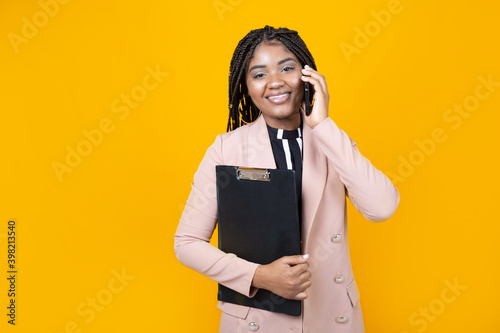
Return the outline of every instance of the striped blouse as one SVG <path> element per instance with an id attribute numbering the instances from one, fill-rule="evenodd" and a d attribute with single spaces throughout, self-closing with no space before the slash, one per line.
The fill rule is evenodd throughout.
<path id="1" fill-rule="evenodd" d="M 303 155 L 302 151 L 303 147 L 302 136 L 302 122 L 300 127 L 295 130 L 286 130 L 273 128 L 268 125 L 267 126 L 277 169 L 284 169 L 295 170 L 297 196 L 299 204 L 299 221 L 301 216 L 301 194 L 302 172 L 302 159 Z"/>

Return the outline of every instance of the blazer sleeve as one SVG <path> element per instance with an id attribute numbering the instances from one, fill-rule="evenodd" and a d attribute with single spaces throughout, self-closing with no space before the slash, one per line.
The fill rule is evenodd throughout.
<path id="1" fill-rule="evenodd" d="M 374 167 L 369 160 L 362 155 L 358 149 L 356 143 L 328 117 L 318 125 L 313 128 L 311 132 L 318 141 L 321 149 L 334 166 L 345 186 L 347 195 L 354 206 L 366 219 L 373 222 L 384 221 L 391 217 L 395 212 L 399 204 L 400 198 L 399 192 L 389 179 L 379 170 Z"/>
<path id="2" fill-rule="evenodd" d="M 224 252 L 209 243 L 217 223 L 217 202 L 215 165 L 223 164 L 222 157 L 222 140 L 220 134 L 208 149 L 194 176 L 194 180 L 191 191 L 174 237 L 174 251 L 179 261 L 183 264 L 221 284 L 248 297 L 253 297 L 258 289 L 251 286 L 253 277 L 258 264 L 247 261 L 233 254 Z"/>

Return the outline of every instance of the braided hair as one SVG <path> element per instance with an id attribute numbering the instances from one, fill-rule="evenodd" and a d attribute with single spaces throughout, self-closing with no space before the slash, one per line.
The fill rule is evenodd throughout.
<path id="1" fill-rule="evenodd" d="M 297 57 L 303 67 L 307 64 L 312 68 L 317 70 L 314 60 L 306 45 L 296 31 L 285 28 L 276 29 L 267 25 L 264 28 L 252 30 L 239 42 L 235 50 L 230 64 L 229 83 L 229 116 L 227 128 L 228 132 L 253 121 L 260 115 L 260 111 L 254 104 L 251 99 L 247 94 L 246 79 L 246 68 L 250 60 L 257 45 L 264 41 L 269 44 L 273 44 L 272 40 L 276 40 L 284 45 L 291 52 Z M 313 99 L 313 94 L 310 94 L 310 99 L 309 103 L 311 104 Z"/>

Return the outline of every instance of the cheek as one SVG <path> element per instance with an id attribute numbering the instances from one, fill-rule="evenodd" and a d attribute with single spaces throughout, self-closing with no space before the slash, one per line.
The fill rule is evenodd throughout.
<path id="1" fill-rule="evenodd" d="M 304 81 L 299 77 L 292 79 L 289 84 L 291 85 L 296 92 L 297 99 L 302 99 L 304 94 Z"/>
<path id="2" fill-rule="evenodd" d="M 297 77 L 292 78 L 290 82 L 290 85 L 296 89 L 296 90 L 303 89 L 303 85 L 304 81 L 301 78 L 301 76 L 297 76 Z"/>
<path id="3" fill-rule="evenodd" d="M 251 96 L 258 97 L 263 95 L 265 90 L 265 85 L 264 83 L 254 82 L 250 82 L 252 83 L 247 83 L 248 91 L 249 95 Z"/>

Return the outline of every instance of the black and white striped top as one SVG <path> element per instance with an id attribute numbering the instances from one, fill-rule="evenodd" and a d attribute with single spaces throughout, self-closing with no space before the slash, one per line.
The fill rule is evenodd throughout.
<path id="1" fill-rule="evenodd" d="M 298 129 L 290 131 L 290 130 L 277 129 L 267 125 L 273 152 L 277 168 L 278 169 L 284 169 L 295 170 L 297 196 L 299 204 L 299 220 L 301 216 L 301 200 L 302 166 L 303 149 L 302 132 L 302 122 Z"/>

